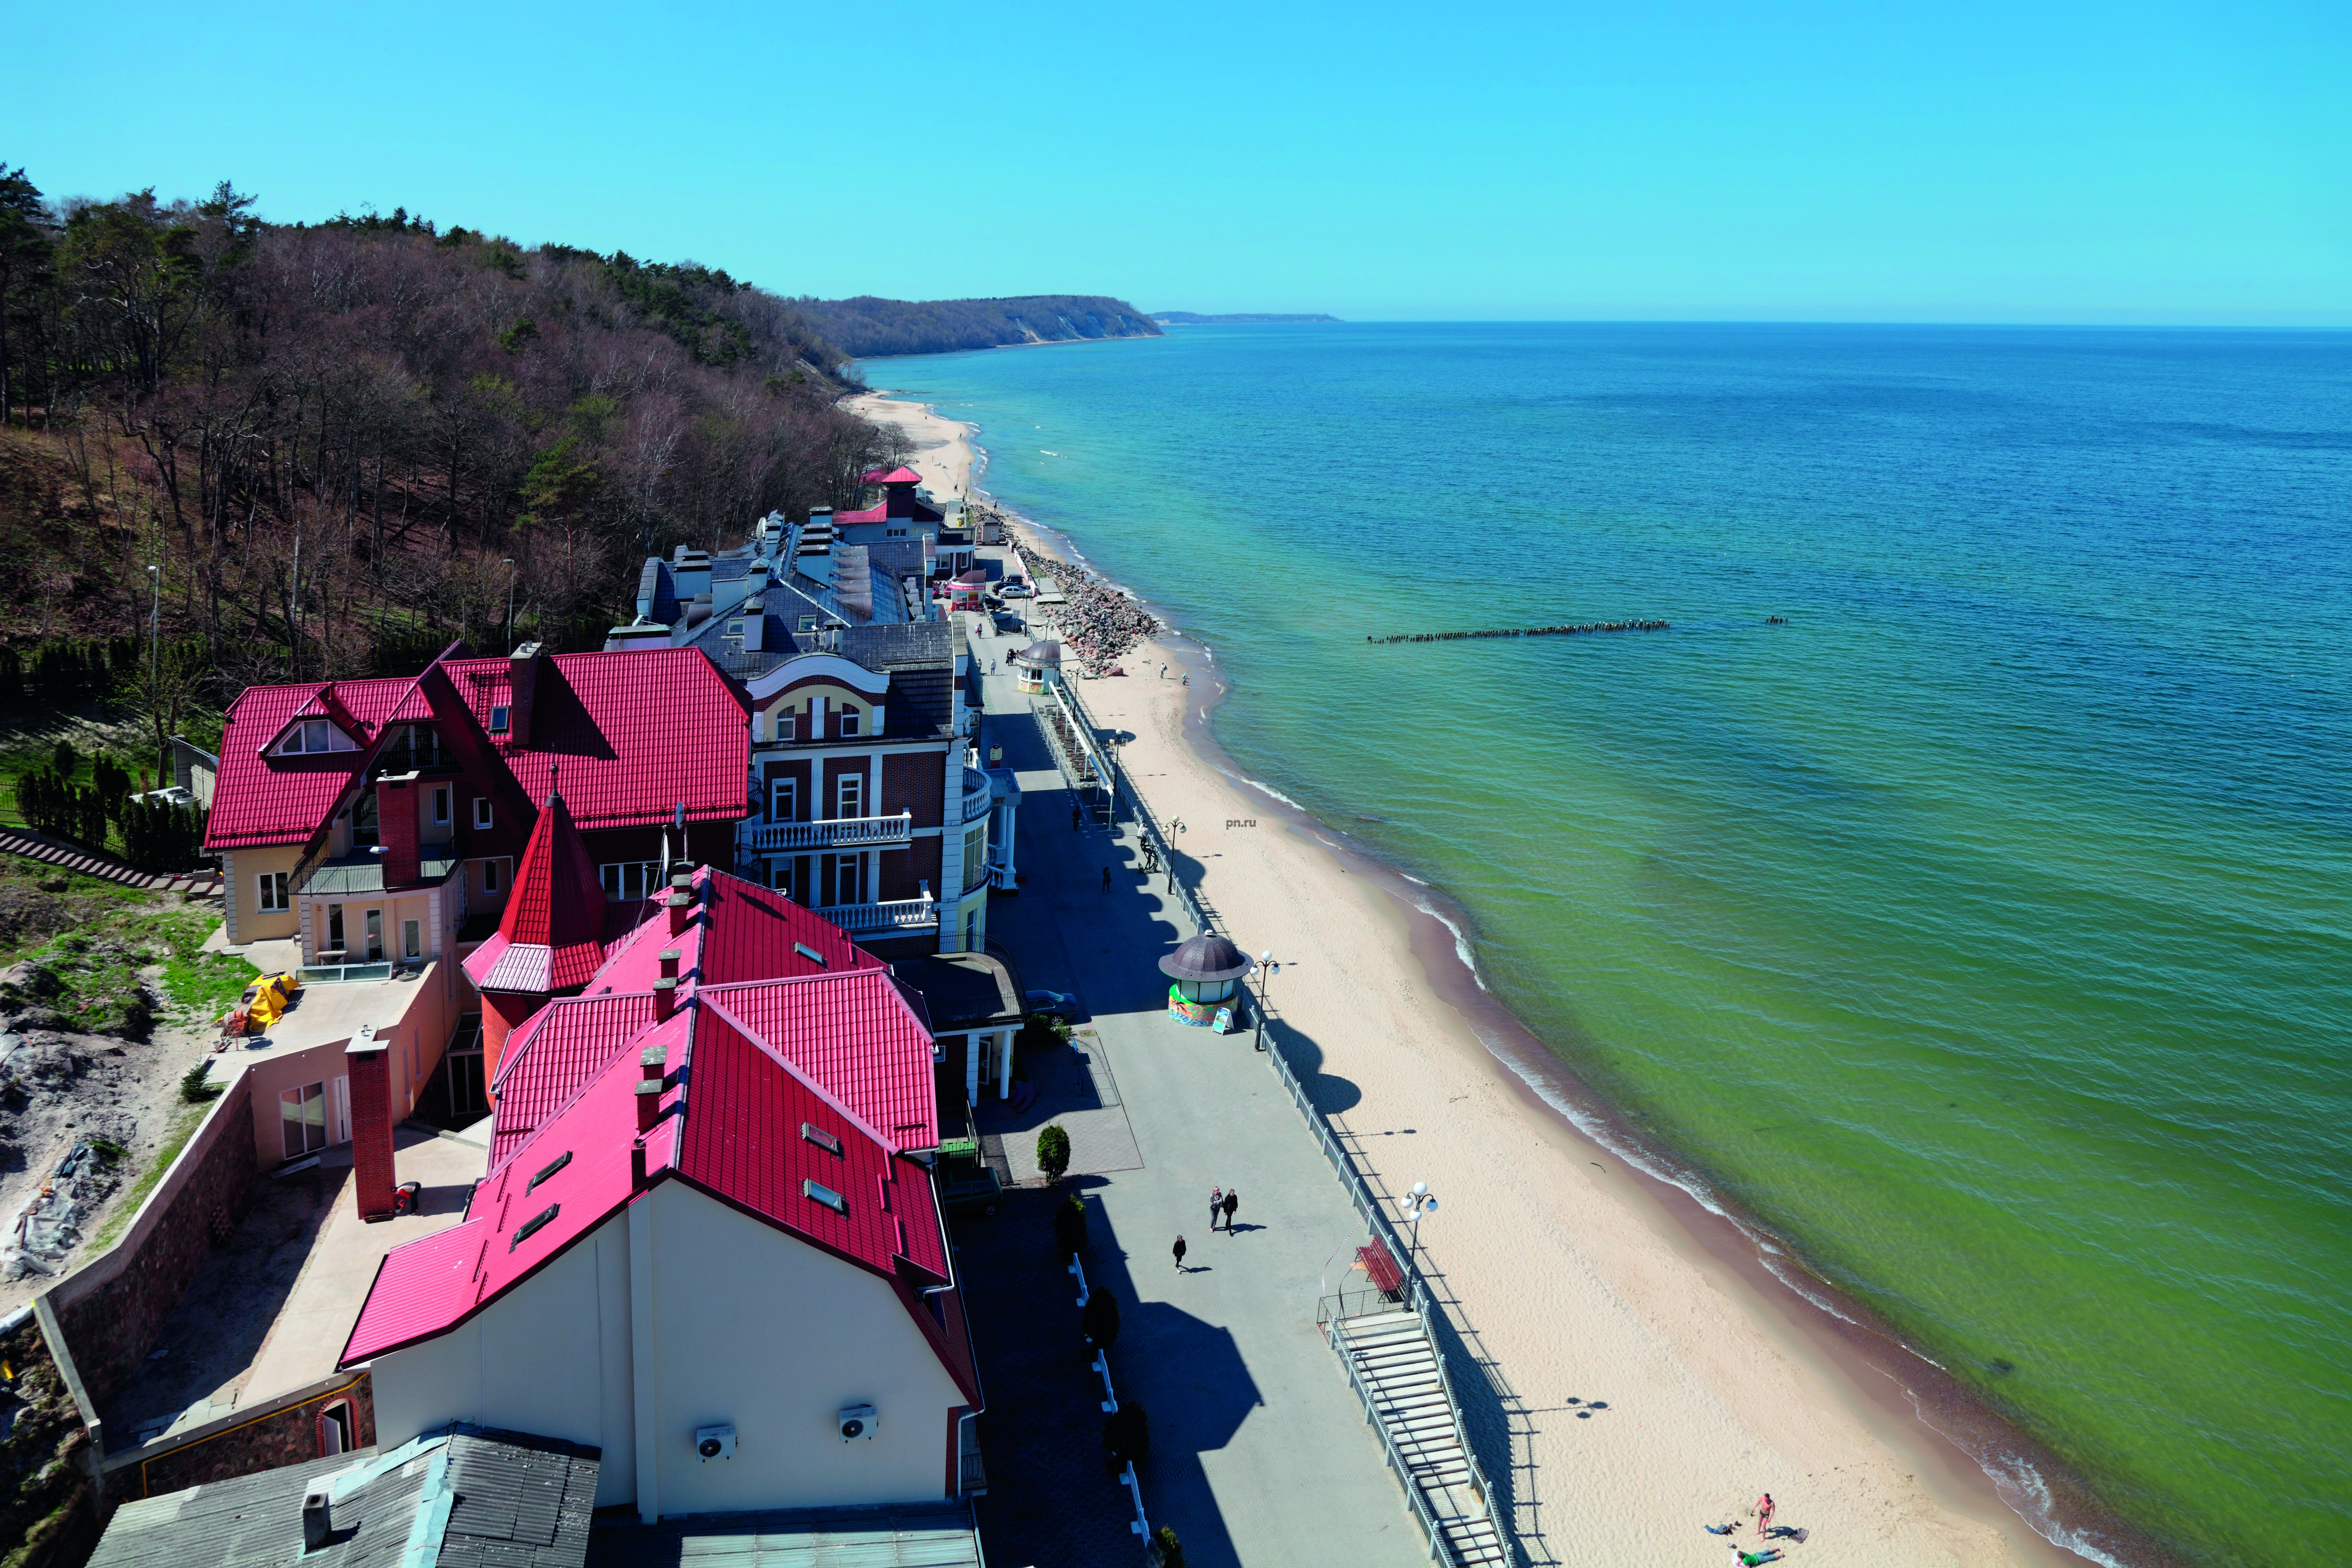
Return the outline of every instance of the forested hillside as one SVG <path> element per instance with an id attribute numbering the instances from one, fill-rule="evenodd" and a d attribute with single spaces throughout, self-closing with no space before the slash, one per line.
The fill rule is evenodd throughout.
<path id="1" fill-rule="evenodd" d="M 140 663 L 110 681 L 115 700 L 144 710 L 219 705 L 248 681 L 410 668 L 451 637 L 503 648 L 509 588 L 522 635 L 593 647 L 634 588 L 633 559 L 680 541 L 715 544 L 769 510 L 855 503 L 857 474 L 897 458 L 898 438 L 836 407 L 846 358 L 794 303 L 712 270 L 509 240 L 395 214 L 307 226 L 270 224 L 226 184 L 205 202 L 164 201 L 149 190 L 108 202 L 50 203 L 25 174 L 0 167 L 0 531 L 7 553 L 0 642 L 31 668 L 37 649 L 148 633 L 160 582 L 161 674 Z"/>
<path id="2" fill-rule="evenodd" d="M 836 300 L 797 299 L 792 303 L 816 330 L 853 358 L 961 351 L 1024 343 L 1162 335 L 1159 325 L 1127 302 L 1108 297 L 1038 296 L 999 299 L 908 301 L 865 297 Z"/>

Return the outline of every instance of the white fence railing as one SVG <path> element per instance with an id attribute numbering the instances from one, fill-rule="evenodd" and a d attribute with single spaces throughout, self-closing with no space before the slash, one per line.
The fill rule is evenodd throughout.
<path id="1" fill-rule="evenodd" d="M 748 847 L 756 853 L 851 847 L 870 847 L 908 844 L 911 837 L 911 814 L 904 812 L 892 816 L 747 825 L 743 832 Z"/>
<path id="2" fill-rule="evenodd" d="M 937 924 L 937 901 L 929 898 L 876 903 L 830 906 L 816 909 L 815 913 L 852 935 L 918 930 Z"/>

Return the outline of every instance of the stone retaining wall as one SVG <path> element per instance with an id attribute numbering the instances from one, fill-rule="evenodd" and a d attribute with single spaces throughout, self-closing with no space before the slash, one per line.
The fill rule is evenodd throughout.
<path id="1" fill-rule="evenodd" d="M 214 1246 L 230 1235 L 257 1172 L 250 1073 L 240 1072 L 216 1100 L 120 1240 L 44 1293 L 65 1335 L 69 1354 L 93 1403 L 101 1404 L 133 1376 Z"/>

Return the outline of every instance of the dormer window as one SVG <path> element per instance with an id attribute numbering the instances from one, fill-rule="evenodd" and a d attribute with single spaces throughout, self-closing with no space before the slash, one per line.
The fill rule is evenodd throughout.
<path id="1" fill-rule="evenodd" d="M 797 738 L 797 713 L 791 710 L 780 710 L 773 716 L 774 738 L 780 742 L 791 742 Z"/>
<path id="2" fill-rule="evenodd" d="M 731 638 L 740 638 L 742 634 L 744 623 L 741 618 L 731 618 L 725 625 L 723 636 Z"/>
<path id="3" fill-rule="evenodd" d="M 844 738 L 856 737 L 860 732 L 863 715 L 859 710 L 845 707 L 839 712 L 839 733 Z"/>
<path id="4" fill-rule="evenodd" d="M 291 728 L 278 749 L 280 754 L 290 755 L 322 753 L 334 749 L 335 731 L 331 721 L 320 719 L 303 721 Z"/>
<path id="5" fill-rule="evenodd" d="M 509 731 L 510 709 L 508 705 L 497 704 L 490 708 L 488 730 L 494 735 L 503 735 Z"/>

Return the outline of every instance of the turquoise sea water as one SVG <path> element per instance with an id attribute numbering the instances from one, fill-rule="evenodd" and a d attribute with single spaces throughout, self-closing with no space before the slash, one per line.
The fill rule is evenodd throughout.
<path id="1" fill-rule="evenodd" d="M 2338 1563 L 2352 1554 L 2352 336 L 2348 334 L 1765 327 L 1358 325 L 1181 330 L 1169 339 L 872 363 L 868 376 L 981 424 L 988 489 L 1055 528 L 1213 647 L 1234 685 L 1215 730 L 1245 771 L 1361 837 L 1467 908 L 1483 981 L 1582 1075 L 2158 1534 L 2211 1563 Z M 1671 633 L 1367 647 L 1365 635 L 1644 616 L 1671 619 Z"/>

